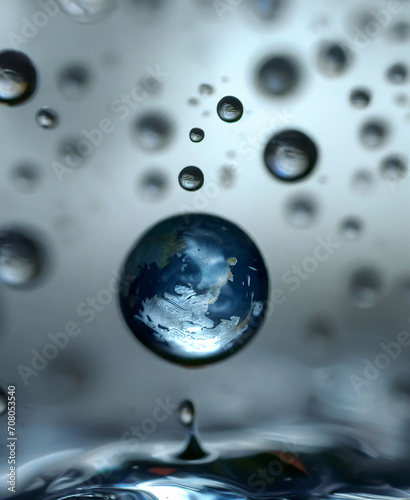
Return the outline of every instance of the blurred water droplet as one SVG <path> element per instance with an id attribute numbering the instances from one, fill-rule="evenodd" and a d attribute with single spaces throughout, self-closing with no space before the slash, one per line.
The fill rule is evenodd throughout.
<path id="1" fill-rule="evenodd" d="M 188 191 L 196 191 L 202 187 L 204 182 L 204 176 L 202 172 L 198 167 L 192 166 L 188 166 L 183 169 L 180 173 L 178 179 L 180 186 L 184 189 Z"/>
<path id="2" fill-rule="evenodd" d="M 0 416 L 6 414 L 7 409 L 7 405 L 8 399 L 7 395 L 4 390 L 0 387 Z"/>
<path id="3" fill-rule="evenodd" d="M 84 140 L 84 138 L 78 137 L 67 137 L 64 141 L 60 143 L 58 151 L 59 156 L 64 160 L 68 167 L 74 169 L 82 165 L 86 157 L 90 156 L 94 150 L 94 146 L 88 140 Z"/>
<path id="4" fill-rule="evenodd" d="M 365 170 L 360 170 L 355 173 L 352 179 L 352 190 L 360 195 L 368 195 L 372 192 L 374 185 L 374 180 L 372 175 L 369 171 Z"/>
<path id="5" fill-rule="evenodd" d="M 80 100 L 84 98 L 91 84 L 91 74 L 88 66 L 81 64 L 74 64 L 64 68 L 58 76 L 58 85 L 61 92 L 67 100 Z"/>
<path id="6" fill-rule="evenodd" d="M 372 267 L 364 267 L 355 271 L 350 278 L 349 291 L 352 299 L 359 308 L 370 308 L 374 306 L 380 298 L 382 287 L 382 279 L 377 269 Z"/>
<path id="7" fill-rule="evenodd" d="M 61 10 L 71 18 L 77 22 L 82 23 L 91 23 L 99 20 L 112 11 L 116 4 L 116 0 L 57 0 Z"/>
<path id="8" fill-rule="evenodd" d="M 393 24 L 390 28 L 388 32 L 390 38 L 394 41 L 399 43 L 406 42 L 410 37 L 410 26 L 408 22 L 404 21 L 398 21 Z"/>
<path id="9" fill-rule="evenodd" d="M 372 119 L 367 121 L 362 125 L 360 133 L 360 137 L 362 142 L 366 147 L 371 148 L 376 148 L 380 147 L 385 144 L 388 137 L 389 131 L 387 124 L 385 121 L 377 119 Z"/>
<path id="10" fill-rule="evenodd" d="M 211 85 L 207 84 L 200 84 L 199 89 L 198 88 L 200 95 L 206 95 L 208 96 L 213 94 L 214 93 L 214 89 Z"/>
<path id="11" fill-rule="evenodd" d="M 337 42 L 331 42 L 329 43 L 323 43 L 319 51 L 319 67 L 323 73 L 329 76 L 339 76 L 345 73 L 351 63 L 351 57 L 348 53 L 343 45 Z"/>
<path id="12" fill-rule="evenodd" d="M 201 142 L 204 138 L 205 135 L 203 130 L 199 128 L 192 128 L 190 132 L 190 140 L 193 142 Z"/>
<path id="13" fill-rule="evenodd" d="M 35 188 L 39 181 L 39 177 L 40 177 L 38 168 L 36 166 L 29 163 L 25 163 L 16 166 L 11 173 L 11 179 L 16 189 L 21 192 L 26 193 L 31 191 Z"/>
<path id="14" fill-rule="evenodd" d="M 145 200 L 150 201 L 156 201 L 160 199 L 164 194 L 166 192 L 168 183 L 166 177 L 162 173 L 158 171 L 159 172 L 151 172 L 145 175 L 141 180 L 141 195 Z"/>
<path id="15" fill-rule="evenodd" d="M 341 222 L 340 226 L 341 232 L 343 236 L 346 240 L 354 241 L 358 239 L 363 229 L 363 223 L 359 218 L 355 217 L 347 217 Z"/>
<path id="16" fill-rule="evenodd" d="M 381 169 L 383 178 L 388 181 L 393 182 L 401 181 L 406 177 L 408 173 L 408 169 L 406 159 L 397 155 L 392 155 L 385 158 L 382 163 Z"/>
<path id="17" fill-rule="evenodd" d="M 186 400 L 181 403 L 179 407 L 179 414 L 180 422 L 185 426 L 190 427 L 194 423 L 195 413 L 194 406 L 192 402 L 188 400 Z"/>
<path id="18" fill-rule="evenodd" d="M 226 96 L 220 100 L 217 106 L 217 111 L 218 115 L 223 121 L 231 123 L 238 121 L 242 117 L 243 113 L 243 106 L 240 100 L 235 97 L 231 96 Z"/>
<path id="19" fill-rule="evenodd" d="M 136 133 L 136 138 L 139 145 L 144 149 L 150 151 L 157 151 L 165 148 L 170 142 L 174 133 L 174 128 L 170 119 L 165 115 L 155 112 L 151 112 L 138 118 L 134 125 L 134 129 Z"/>
<path id="20" fill-rule="evenodd" d="M 409 98 L 407 94 L 401 93 L 397 93 L 396 95 L 395 93 L 394 99 L 397 105 L 401 106 L 405 106 L 408 104 L 409 100 Z"/>
<path id="21" fill-rule="evenodd" d="M 230 188 L 234 184 L 235 176 L 235 170 L 232 166 L 228 165 L 223 167 L 222 167 L 219 173 L 219 183 L 222 187 L 226 188 Z"/>
<path id="22" fill-rule="evenodd" d="M 351 104 L 356 108 L 361 109 L 367 108 L 370 103 L 371 99 L 371 92 L 366 89 L 355 89 L 351 92 L 350 96 L 350 100 Z"/>
<path id="23" fill-rule="evenodd" d="M 194 107 L 198 106 L 199 104 L 199 100 L 196 98 L 189 98 L 188 101 L 187 100 L 189 106 Z"/>
<path id="24" fill-rule="evenodd" d="M 21 286 L 29 284 L 37 278 L 43 269 L 44 263 L 44 256 L 43 249 L 35 239 L 20 231 L 8 230 L 0 232 L 0 280 L 5 284 L 11 286 Z"/>
<path id="25" fill-rule="evenodd" d="M 257 71 L 256 77 L 258 86 L 264 93 L 278 97 L 292 93 L 296 88 L 300 81 L 300 72 L 299 65 L 290 56 L 284 55 L 276 55 L 269 58 L 263 62 Z"/>
<path id="26" fill-rule="evenodd" d="M 45 129 L 49 129 L 56 128 L 59 122 L 58 114 L 53 110 L 49 108 L 41 108 L 36 115 L 36 121 L 39 126 Z"/>
<path id="27" fill-rule="evenodd" d="M 250 5 L 253 11 L 257 16 L 260 19 L 264 21 L 271 21 L 276 18 L 277 18 L 284 4 L 283 0 L 249 0 Z"/>
<path id="28" fill-rule="evenodd" d="M 301 180 L 311 173 L 317 162 L 318 154 L 316 146 L 310 138 L 305 134 L 299 131 L 293 130 L 287 130 L 273 136 L 267 144 L 264 154 L 264 162 L 270 172 L 278 179 L 291 182 Z"/>
<path id="29" fill-rule="evenodd" d="M 328 320 L 321 318 L 315 318 L 308 323 L 307 332 L 307 348 L 311 355 L 317 356 L 321 356 L 326 353 L 330 346 L 333 340 L 333 329 Z"/>
<path id="30" fill-rule="evenodd" d="M 0 52 L 0 103 L 6 104 L 11 106 L 23 103 L 32 96 L 36 89 L 37 83 L 37 73 L 30 59 L 24 54 L 20 52 L 11 50 L 7 50 Z"/>
<path id="31" fill-rule="evenodd" d="M 398 84 L 402 84 L 407 80 L 408 72 L 407 67 L 401 63 L 397 63 L 397 64 L 392 65 L 387 71 L 386 75 L 388 80 L 392 83 L 398 85 Z"/>
<path id="32" fill-rule="evenodd" d="M 308 196 L 302 196 L 291 199 L 287 206 L 286 213 L 288 221 L 293 227 L 298 228 L 305 228 L 309 226 L 313 223 L 317 216 L 318 212 L 318 208 L 313 198 Z"/>

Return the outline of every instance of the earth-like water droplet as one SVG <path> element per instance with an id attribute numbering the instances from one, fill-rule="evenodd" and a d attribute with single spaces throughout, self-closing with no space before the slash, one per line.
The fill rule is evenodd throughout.
<path id="1" fill-rule="evenodd" d="M 371 92 L 366 89 L 355 89 L 351 92 L 350 96 L 350 100 L 351 104 L 356 108 L 361 109 L 367 108 L 370 103 L 371 99 Z"/>
<path id="2" fill-rule="evenodd" d="M 389 133 L 388 125 L 385 121 L 378 119 L 372 119 L 367 121 L 362 125 L 360 133 L 360 137 L 363 144 L 367 147 L 372 149 L 380 147 L 385 143 L 388 137 Z"/>
<path id="3" fill-rule="evenodd" d="M 243 106 L 240 100 L 235 97 L 231 96 L 226 96 L 220 100 L 217 106 L 217 111 L 218 115 L 223 121 L 231 123 L 238 121 L 242 117 L 243 113 Z"/>
<path id="4" fill-rule="evenodd" d="M 274 135 L 269 141 L 265 149 L 264 156 L 265 164 L 270 172 L 277 178 L 283 181 L 288 181 L 288 182 L 301 180 L 310 174 L 314 168 L 317 162 L 318 154 L 316 146 L 312 140 L 305 134 L 296 130 L 287 130 Z"/>
<path id="5" fill-rule="evenodd" d="M 38 242 L 30 236 L 20 231 L 14 230 L 8 230 L 4 231 L 0 231 L 0 280 L 5 284 L 11 286 L 20 286 L 27 285 L 34 281 L 42 271 L 44 264 L 44 253 L 42 248 Z"/>
<path id="6" fill-rule="evenodd" d="M 398 63 L 393 65 L 387 70 L 387 78 L 391 83 L 396 84 L 402 84 L 406 81 L 408 76 L 408 72 L 407 68 L 404 64 Z"/>
<path id="7" fill-rule="evenodd" d="M 192 166 L 188 166 L 183 169 L 180 173 L 178 179 L 180 186 L 184 189 L 188 191 L 196 191 L 202 187 L 204 182 L 204 176 L 202 172 L 198 167 Z"/>
<path id="8" fill-rule="evenodd" d="M 256 77 L 259 88 L 265 93 L 270 95 L 280 97 L 292 93 L 296 88 L 300 81 L 300 74 L 299 65 L 290 56 L 282 55 L 275 55 L 264 61 L 257 71 Z"/>
<path id="9" fill-rule="evenodd" d="M 134 125 L 134 129 L 136 133 L 136 138 L 139 145 L 144 149 L 150 151 L 156 151 L 164 149 L 170 142 L 173 136 L 174 130 L 173 124 L 167 116 L 157 112 L 151 112 L 138 118 Z"/>
<path id="10" fill-rule="evenodd" d="M 324 74 L 328 76 L 339 76 L 345 73 L 351 63 L 351 57 L 343 45 L 337 42 L 331 42 L 329 43 L 324 43 L 321 47 L 319 53 L 319 67 Z"/>
<path id="11" fill-rule="evenodd" d="M 116 5 L 116 0 L 57 0 L 61 10 L 72 19 L 80 23 L 90 23 L 95 22 L 109 13 Z"/>
<path id="12" fill-rule="evenodd" d="M 377 269 L 372 267 L 364 267 L 355 271 L 350 278 L 349 288 L 351 297 L 358 307 L 363 308 L 370 308 L 374 306 L 380 297 L 382 286 L 382 281 L 379 273 Z"/>
<path id="13" fill-rule="evenodd" d="M 37 73 L 31 61 L 26 55 L 21 52 L 12 50 L 0 51 L 0 103 L 12 106 L 13 105 L 21 104 L 31 97 L 36 90 L 37 82 Z"/>
<path id="14" fill-rule="evenodd" d="M 58 127 L 59 119 L 57 113 L 53 110 L 49 108 L 41 108 L 36 115 L 36 121 L 39 126 L 45 129 L 52 129 Z"/>
<path id="15" fill-rule="evenodd" d="M 159 223 L 142 236 L 127 257 L 124 268 L 120 296 L 121 310 L 129 328 L 143 344 L 162 357 L 186 365 L 197 365 L 209 363 L 229 356 L 245 345 L 256 332 L 262 323 L 265 311 L 268 289 L 268 276 L 263 260 L 256 246 L 244 232 L 233 224 L 221 218 L 199 214 L 190 214 L 171 218 Z"/>
<path id="16" fill-rule="evenodd" d="M 189 135 L 190 136 L 190 140 L 197 143 L 202 141 L 204 138 L 205 134 L 203 130 L 199 128 L 192 128 Z"/>

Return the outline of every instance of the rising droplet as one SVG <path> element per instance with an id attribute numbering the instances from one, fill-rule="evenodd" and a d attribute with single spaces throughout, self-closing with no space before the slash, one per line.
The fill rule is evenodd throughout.
<path id="1" fill-rule="evenodd" d="M 196 191 L 202 187 L 204 182 L 204 176 L 202 172 L 198 167 L 192 166 L 188 166 L 183 169 L 180 173 L 178 179 L 180 186 L 184 189 L 188 191 Z"/>
<path id="2" fill-rule="evenodd" d="M 241 229 L 224 219 L 200 214 L 186 214 L 162 221 L 147 232 L 132 249 L 126 260 L 120 290 L 120 304 L 123 315 L 130 329 L 140 341 L 157 354 L 172 361 L 190 365 L 209 363 L 230 356 L 247 343 L 261 325 L 264 315 L 268 290 L 267 271 L 257 247 Z"/>
<path id="3" fill-rule="evenodd" d="M 351 92 L 350 96 L 350 100 L 351 104 L 356 108 L 361 109 L 367 108 L 370 103 L 371 99 L 371 92 L 366 89 L 355 89 Z"/>
<path id="4" fill-rule="evenodd" d="M 271 173 L 277 178 L 283 181 L 297 181 L 302 179 L 311 173 L 317 162 L 318 154 L 316 146 L 310 138 L 305 134 L 299 131 L 293 130 L 288 130 L 275 135 L 270 139 L 265 149 L 264 156 L 265 164 Z"/>
<path id="5" fill-rule="evenodd" d="M 57 113 L 53 110 L 49 108 L 42 108 L 37 112 L 36 117 L 36 121 L 39 126 L 45 129 L 51 129 L 57 127 L 59 121 Z"/>
<path id="6" fill-rule="evenodd" d="M 0 232 L 0 280 L 5 284 L 12 286 L 20 286 L 29 284 L 37 278 L 42 270 L 44 265 L 44 253 L 42 248 L 36 240 L 23 232 L 10 230 Z"/>
<path id="7" fill-rule="evenodd" d="M 362 125 L 360 133 L 360 137 L 363 144 L 367 147 L 371 149 L 381 147 L 386 141 L 388 137 L 389 131 L 387 124 L 385 121 L 378 119 L 372 119 L 367 121 Z"/>
<path id="8" fill-rule="evenodd" d="M 192 128 L 189 135 L 190 136 L 190 140 L 197 143 L 202 141 L 204 138 L 205 134 L 203 130 L 199 128 Z"/>
<path id="9" fill-rule="evenodd" d="M 32 96 L 36 89 L 37 83 L 37 73 L 30 59 L 24 54 L 20 52 L 11 50 L 7 50 L 0 52 L 0 103 L 6 104 L 11 106 L 23 103 Z"/>
<path id="10" fill-rule="evenodd" d="M 240 100 L 235 97 L 231 96 L 226 96 L 220 100 L 217 106 L 217 112 L 219 116 L 223 121 L 232 123 L 238 121 L 242 117 L 243 113 L 243 106 Z"/>
<path id="11" fill-rule="evenodd" d="M 194 423 L 195 413 L 194 406 L 192 402 L 188 400 L 185 400 L 180 404 L 179 409 L 179 414 L 180 422 L 185 426 L 189 427 Z"/>
<path id="12" fill-rule="evenodd" d="M 77 22 L 82 23 L 91 23 L 100 19 L 109 13 L 116 5 L 116 0 L 57 0 L 60 6 L 60 9 L 71 18 Z"/>
<path id="13" fill-rule="evenodd" d="M 319 67 L 323 73 L 329 76 L 339 76 L 345 73 L 351 63 L 351 58 L 343 45 L 337 42 L 332 42 L 330 43 L 324 43 L 321 47 L 319 53 Z"/>
<path id="14" fill-rule="evenodd" d="M 275 55 L 264 61 L 257 72 L 257 82 L 260 89 L 267 94 L 275 96 L 284 96 L 294 91 L 298 85 L 300 80 L 300 72 L 298 64 L 290 56 Z"/>
<path id="15" fill-rule="evenodd" d="M 134 127 L 138 144 L 145 150 L 154 151 L 160 150 L 166 147 L 170 142 L 173 136 L 174 130 L 171 120 L 165 115 L 155 112 L 151 112 L 140 117 L 136 120 Z"/>

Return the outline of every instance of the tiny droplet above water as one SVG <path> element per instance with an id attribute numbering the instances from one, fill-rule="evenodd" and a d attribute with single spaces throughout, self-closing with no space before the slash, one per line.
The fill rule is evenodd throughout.
<path id="1" fill-rule="evenodd" d="M 192 128 L 189 135 L 190 136 L 190 140 L 197 143 L 202 141 L 203 140 L 205 135 L 204 131 L 200 128 Z"/>
<path id="2" fill-rule="evenodd" d="M 52 129 L 58 127 L 59 119 L 57 113 L 53 110 L 49 108 L 41 108 L 36 115 L 36 121 L 39 126 L 45 129 Z"/>
<path id="3" fill-rule="evenodd" d="M 243 106 L 240 100 L 235 97 L 231 96 L 226 96 L 220 100 L 217 106 L 217 111 L 218 115 L 223 121 L 231 123 L 238 121 L 242 117 L 243 113 Z"/>
<path id="4" fill-rule="evenodd" d="M 204 176 L 202 171 L 198 167 L 192 166 L 188 166 L 183 169 L 180 173 L 178 179 L 180 186 L 184 189 L 188 191 L 196 191 L 200 189 L 203 185 L 204 181 Z"/>
<path id="5" fill-rule="evenodd" d="M 185 426 L 189 427 L 194 423 L 195 415 L 195 411 L 194 406 L 192 402 L 188 400 L 185 400 L 180 404 L 179 409 L 179 414 L 180 422 Z"/>
<path id="6" fill-rule="evenodd" d="M 21 104 L 31 97 L 36 90 L 37 82 L 37 73 L 31 61 L 26 55 L 21 52 L 12 50 L 0 51 L 0 103 L 6 104 L 11 106 Z"/>

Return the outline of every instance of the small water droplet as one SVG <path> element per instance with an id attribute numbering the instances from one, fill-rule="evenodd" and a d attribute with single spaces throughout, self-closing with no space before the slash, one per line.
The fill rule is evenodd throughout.
<path id="1" fill-rule="evenodd" d="M 351 63 L 351 57 L 343 45 L 337 42 L 323 43 L 319 51 L 319 67 L 324 74 L 328 76 L 339 76 L 345 73 Z"/>
<path id="2" fill-rule="evenodd" d="M 351 297 L 357 306 L 361 308 L 370 308 L 374 306 L 380 297 L 382 286 L 382 281 L 379 273 L 377 269 L 372 267 L 364 267 L 357 270 L 351 275 L 349 287 Z"/>
<path id="3" fill-rule="evenodd" d="M 194 107 L 198 106 L 199 104 L 199 100 L 196 98 L 189 98 L 188 101 L 187 100 L 189 106 Z"/>
<path id="4" fill-rule="evenodd" d="M 367 108 L 370 103 L 371 99 L 371 94 L 369 90 L 365 89 L 355 89 L 351 92 L 350 96 L 350 100 L 351 104 L 356 108 L 361 109 Z"/>
<path id="5" fill-rule="evenodd" d="M 223 167 L 222 167 L 219 173 L 219 183 L 222 187 L 226 188 L 230 188 L 234 184 L 235 178 L 235 170 L 232 166 L 228 165 Z"/>
<path id="6" fill-rule="evenodd" d="M 0 52 L 0 103 L 6 104 L 11 106 L 23 103 L 32 96 L 36 89 L 37 83 L 37 73 L 30 59 L 24 54 L 18 51 L 8 50 Z"/>
<path id="7" fill-rule="evenodd" d="M 264 156 L 265 164 L 270 172 L 277 178 L 283 181 L 293 182 L 303 179 L 311 173 L 317 162 L 318 154 L 316 146 L 312 140 L 305 134 L 299 131 L 293 130 L 287 130 L 273 136 L 269 141 L 265 149 Z"/>
<path id="8" fill-rule="evenodd" d="M 21 286 L 29 284 L 37 278 L 43 269 L 44 263 L 44 256 L 43 249 L 35 239 L 20 231 L 8 230 L 0 232 L 0 280 L 5 284 L 11 286 Z"/>
<path id="9" fill-rule="evenodd" d="M 189 135 L 190 136 L 190 140 L 197 143 L 202 141 L 204 138 L 205 134 L 203 130 L 199 128 L 192 128 Z"/>
<path id="10" fill-rule="evenodd" d="M 360 195 L 369 195 L 373 189 L 374 185 L 374 180 L 372 175 L 369 171 L 365 170 L 360 170 L 355 173 L 352 179 L 351 185 L 353 191 Z"/>
<path id="11" fill-rule="evenodd" d="M 97 21 L 109 13 L 116 6 L 116 0 L 57 0 L 61 10 L 76 22 L 83 23 L 92 23 Z"/>
<path id="12" fill-rule="evenodd" d="M 407 41 L 410 37 L 410 25 L 405 21 L 398 21 L 392 25 L 388 32 L 390 38 L 395 42 L 401 43 Z"/>
<path id="13" fill-rule="evenodd" d="M 150 201 L 155 201 L 159 200 L 163 196 L 166 191 L 168 183 L 166 177 L 162 173 L 158 171 L 159 172 L 151 172 L 145 175 L 141 180 L 141 195 L 145 200 Z"/>
<path id="14" fill-rule="evenodd" d="M 340 226 L 341 232 L 343 236 L 346 240 L 354 241 L 358 239 L 362 231 L 363 227 L 362 221 L 356 217 L 347 217 L 341 222 Z"/>
<path id="15" fill-rule="evenodd" d="M 198 167 L 192 166 L 188 166 L 183 169 L 180 173 L 178 179 L 180 186 L 184 189 L 188 191 L 196 191 L 200 189 L 203 185 L 204 181 L 204 176 L 202 172 Z"/>
<path id="16" fill-rule="evenodd" d="M 139 145 L 144 149 L 150 151 L 155 151 L 163 149 L 170 143 L 174 133 L 174 128 L 170 119 L 165 115 L 155 112 L 151 112 L 138 118 L 134 125 L 134 129 L 136 133 L 136 138 Z"/>
<path id="17" fill-rule="evenodd" d="M 180 422 L 185 426 L 190 427 L 193 425 L 195 417 L 195 411 L 194 406 L 192 402 L 188 400 L 185 400 L 180 404 L 179 409 L 179 414 Z"/>
<path id="18" fill-rule="evenodd" d="M 300 73 L 299 66 L 294 59 L 286 55 L 275 55 L 264 61 L 257 71 L 257 83 L 260 89 L 267 94 L 275 96 L 283 96 L 289 94 L 295 90 L 300 81 Z"/>
<path id="19" fill-rule="evenodd" d="M 235 97 L 231 96 L 226 96 L 220 100 L 217 106 L 217 111 L 218 115 L 223 121 L 231 123 L 238 121 L 242 117 L 243 113 L 243 106 L 240 100 Z"/>
<path id="20" fill-rule="evenodd" d="M 360 133 L 360 137 L 363 144 L 367 147 L 371 149 L 380 147 L 385 144 L 388 137 L 389 131 L 387 123 L 385 121 L 378 119 L 372 119 L 367 121 L 362 125 Z"/>
<path id="21" fill-rule="evenodd" d="M 68 100 L 80 100 L 84 98 L 91 84 L 91 74 L 88 66 L 78 63 L 65 67 L 58 76 L 58 86 L 64 97 Z"/>
<path id="22" fill-rule="evenodd" d="M 7 409 L 7 405 L 8 399 L 7 395 L 3 389 L 3 388 L 0 387 L 0 416 L 6 414 Z"/>
<path id="23" fill-rule="evenodd" d="M 211 85 L 207 84 L 201 84 L 198 89 L 201 96 L 202 95 L 206 95 L 208 96 L 213 94 L 214 90 L 214 89 Z"/>
<path id="24" fill-rule="evenodd" d="M 404 64 L 398 63 L 393 65 L 387 70 L 387 71 L 386 75 L 389 82 L 397 85 L 402 84 L 407 80 L 408 72 L 407 68 Z"/>
<path id="25" fill-rule="evenodd" d="M 402 180 L 406 177 L 408 172 L 408 168 L 406 163 L 406 159 L 397 155 L 392 155 L 385 158 L 382 163 L 381 169 L 383 178 L 388 181 L 393 182 Z"/>
<path id="26" fill-rule="evenodd" d="M 11 179 L 17 190 L 24 193 L 32 191 L 35 188 L 39 181 L 39 171 L 37 167 L 29 163 L 25 163 L 16 166 L 11 173 Z"/>
<path id="27" fill-rule="evenodd" d="M 36 115 L 36 121 L 39 126 L 45 129 L 52 129 L 58 127 L 59 119 L 57 113 L 53 110 L 49 108 L 41 108 Z"/>
<path id="28" fill-rule="evenodd" d="M 289 222 L 293 227 L 298 228 L 306 228 L 312 224 L 316 218 L 318 212 L 318 208 L 313 198 L 309 196 L 302 196 L 291 199 L 287 206 L 287 218 Z"/>

